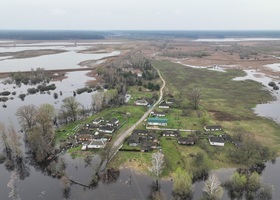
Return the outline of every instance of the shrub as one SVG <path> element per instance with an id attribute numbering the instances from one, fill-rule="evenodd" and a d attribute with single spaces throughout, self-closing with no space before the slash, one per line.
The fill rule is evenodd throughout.
<path id="1" fill-rule="evenodd" d="M 29 94 L 35 94 L 37 91 L 37 89 L 35 88 L 28 88 L 27 91 Z"/>
<path id="2" fill-rule="evenodd" d="M 19 97 L 23 102 L 26 96 L 26 94 L 20 94 Z"/>
<path id="3" fill-rule="evenodd" d="M 0 94 L 3 96 L 7 96 L 11 94 L 11 92 L 7 91 L 5 91 Z"/>
<path id="4" fill-rule="evenodd" d="M 0 102 L 4 102 L 8 101 L 8 97 L 0 97 Z"/>
<path id="5" fill-rule="evenodd" d="M 272 87 L 276 85 L 275 82 L 272 81 L 267 84 Z"/>

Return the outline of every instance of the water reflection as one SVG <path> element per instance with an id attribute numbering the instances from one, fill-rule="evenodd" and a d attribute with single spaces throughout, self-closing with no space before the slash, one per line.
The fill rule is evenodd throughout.
<path id="1" fill-rule="evenodd" d="M 31 95 L 27 95 L 24 101 L 17 97 L 20 94 L 26 94 L 28 88 L 35 87 L 28 85 L 22 85 L 16 88 L 14 84 L 8 85 L 3 85 L 1 82 L 0 85 L 3 91 L 9 91 L 17 93 L 8 97 L 14 97 L 14 100 L 8 100 L 5 104 L 7 108 L 0 107 L 0 121 L 4 124 L 8 124 L 12 121 L 17 130 L 21 129 L 20 128 L 15 115 L 16 111 L 20 106 L 32 104 L 38 106 L 43 105 L 41 104 L 47 103 L 51 104 L 55 106 L 55 108 L 60 108 L 63 99 L 70 96 L 73 96 L 73 91 L 79 88 L 83 88 L 86 82 L 90 80 L 95 80 L 94 78 L 88 77 L 86 74 L 90 71 L 78 71 L 74 72 L 70 72 L 66 74 L 67 78 L 60 81 L 51 81 L 50 84 L 54 83 L 57 89 L 49 93 L 38 93 Z M 91 104 L 91 93 L 83 93 L 75 97 L 86 109 L 90 108 Z M 55 99 L 53 93 L 57 93 L 59 94 L 57 99 Z"/>

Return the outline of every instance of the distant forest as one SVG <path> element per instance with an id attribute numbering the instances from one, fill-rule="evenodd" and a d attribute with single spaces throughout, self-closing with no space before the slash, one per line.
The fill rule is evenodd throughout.
<path id="1" fill-rule="evenodd" d="M 75 40 L 79 39 L 83 40 L 96 39 L 105 39 L 103 35 L 104 34 L 99 34 L 98 32 L 88 31 L 42 31 L 38 30 L 38 31 L 18 30 L 0 30 L 0 39 L 24 40 Z"/>
<path id="2" fill-rule="evenodd" d="M 77 39 L 84 40 L 94 39 L 117 38 L 143 39 L 174 38 L 188 38 L 192 39 L 205 38 L 252 38 L 280 38 L 280 31 L 169 31 L 151 31 L 145 30 L 141 31 L 137 30 L 133 31 L 126 30 L 110 31 L 85 31 L 79 30 L 75 31 L 65 30 L 50 30 L 46 31 L 40 30 L 33 31 L 29 30 L 0 30 L 0 39 L 25 40 L 79 40 Z"/>

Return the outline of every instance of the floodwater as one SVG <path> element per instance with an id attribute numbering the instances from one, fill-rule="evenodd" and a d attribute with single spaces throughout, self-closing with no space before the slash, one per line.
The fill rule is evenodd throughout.
<path id="1" fill-rule="evenodd" d="M 67 52 L 28 58 L 14 59 L 10 56 L 0 57 L 0 72 L 30 71 L 32 67 L 34 69 L 39 67 L 44 68 L 47 70 L 58 69 L 71 69 L 82 68 L 77 64 L 86 60 L 98 60 L 97 64 L 103 61 L 98 59 L 106 59 L 106 57 L 118 55 L 120 51 L 114 51 L 110 53 L 106 53 L 88 54 L 78 53 L 78 51 L 87 49 L 92 46 L 81 46 L 78 45 L 74 46 L 61 46 L 65 43 L 47 42 L 49 43 L 38 43 L 22 44 L 19 46 L 5 47 L 0 45 L 0 52 L 14 52 L 26 50 L 53 49 L 62 49 L 67 51 Z M 60 81 L 51 82 L 48 84 L 54 83 L 56 86 L 56 90 L 44 93 L 44 94 L 37 93 L 32 95 L 27 95 L 24 101 L 17 97 L 20 94 L 27 94 L 27 89 L 38 86 L 22 85 L 18 87 L 14 85 L 4 85 L 0 79 L 0 92 L 7 91 L 16 92 L 16 95 L 9 95 L 8 97 L 14 99 L 9 99 L 5 104 L 7 108 L 1 107 L 4 103 L 0 101 L 0 122 L 7 125 L 12 124 L 18 129 L 19 129 L 18 121 L 15 115 L 17 108 L 24 105 L 34 104 L 34 105 L 38 106 L 44 103 L 48 103 L 53 105 L 57 108 L 59 108 L 63 99 L 70 96 L 73 96 L 73 91 L 75 91 L 79 88 L 84 88 L 87 81 L 96 80 L 86 75 L 90 71 L 76 71 L 66 73 L 67 79 Z M 86 92 L 79 95 L 77 93 L 76 99 L 86 108 L 91 108 L 91 93 L 86 93 Z M 58 99 L 54 99 L 54 93 L 59 94 Z M 62 95 L 60 95 L 60 91 L 62 91 Z M 46 46 L 41 47 L 42 44 Z M 70 44 L 69 42 L 64 44 Z"/>
<path id="2" fill-rule="evenodd" d="M 109 180 L 109 182 L 105 182 L 102 178 L 95 187 L 89 188 L 76 184 L 71 184 L 69 192 L 67 195 L 69 199 L 85 200 L 90 199 L 104 200 L 125 199 L 136 199 L 143 200 L 147 199 L 152 190 L 153 179 L 148 176 L 140 174 L 130 169 L 121 169 L 119 173 L 114 178 Z M 48 200 L 59 199 L 63 199 L 63 194 L 61 182 L 58 178 L 54 178 L 43 171 L 39 169 L 35 169 L 33 166 L 27 165 L 27 171 L 26 176 L 21 180 L 16 172 L 8 172 L 5 168 L 3 164 L 0 164 L 0 176 L 1 180 L 0 182 L 1 200 L 17 199 L 15 200 L 24 199 L 43 199 Z M 83 159 L 79 158 L 72 159 L 68 154 L 62 156 L 66 164 L 65 174 L 70 179 L 76 181 L 85 185 L 89 184 L 100 160 L 99 156 L 94 154 L 90 164 L 86 163 Z M 172 181 L 160 181 L 161 188 L 165 196 L 169 199 L 171 199 Z"/>
<path id="3" fill-rule="evenodd" d="M 31 94 L 26 96 L 24 102 L 17 96 L 20 94 L 27 94 L 27 89 L 37 86 L 23 85 L 23 84 L 19 87 L 15 86 L 14 84 L 10 85 L 5 85 L 0 82 L 0 92 L 5 91 L 16 92 L 16 95 L 9 95 L 8 98 L 13 97 L 13 100 L 9 99 L 5 104 L 7 106 L 6 108 L 2 107 L 3 102 L 0 103 L 0 121 L 4 124 L 8 124 L 12 123 L 18 130 L 19 126 L 15 115 L 16 111 L 20 106 L 32 104 L 38 106 L 39 106 L 45 103 L 48 103 L 52 105 L 56 108 L 59 109 L 61 105 L 63 99 L 70 96 L 73 96 L 73 91 L 79 88 L 84 88 L 86 81 L 95 80 L 94 78 L 88 77 L 86 74 L 90 71 L 77 71 L 71 72 L 66 73 L 67 79 L 64 79 L 61 81 L 50 82 L 49 84 L 55 83 L 56 88 L 54 91 L 46 92 L 42 94 L 41 93 Z M 91 108 L 91 95 L 94 93 L 88 93 L 86 92 L 79 95 L 77 93 L 76 97 L 77 101 L 81 103 L 85 108 Z M 58 93 L 58 98 L 54 100 L 54 93 Z M 60 95 L 60 91 L 62 91 L 62 95 Z"/>
<path id="4" fill-rule="evenodd" d="M 101 178 L 97 184 L 93 188 L 89 188 L 76 184 L 71 184 L 67 199 L 85 200 L 90 199 L 105 200 L 126 199 L 147 200 L 152 191 L 152 186 L 155 180 L 149 176 L 141 174 L 129 168 L 121 168 L 118 175 L 106 182 Z M 45 171 L 28 164 L 26 165 L 27 173 L 24 174 L 21 180 L 18 173 L 14 172 L 10 172 L 6 170 L 3 164 L 0 164 L 0 182 L 1 200 L 18 199 L 43 199 L 47 200 L 58 199 L 63 199 L 63 194 L 61 181 L 57 178 L 54 178 L 46 173 Z M 88 185 L 100 161 L 100 157 L 93 153 L 91 162 L 87 163 L 81 158 L 72 158 L 67 154 L 60 156 L 66 163 L 65 175 L 72 180 Z M 276 163 L 267 162 L 266 167 L 262 173 L 262 183 L 274 185 L 273 198 L 275 200 L 280 199 L 280 183 L 279 185 L 280 175 L 279 171 L 280 165 L 280 158 L 277 158 Z M 211 171 L 211 174 L 215 174 L 222 183 L 230 179 L 231 176 L 236 169 L 232 168 L 227 169 L 220 169 Z M 160 185 L 161 191 L 167 199 L 172 199 L 172 192 L 173 182 L 170 180 L 161 180 Z M 196 200 L 201 198 L 203 193 L 204 181 L 201 181 L 194 183 L 194 192 L 193 199 Z M 229 200 L 226 189 L 221 200 Z"/>
<path id="5" fill-rule="evenodd" d="M 275 101 L 270 102 L 257 105 L 254 110 L 255 113 L 261 116 L 267 117 L 277 122 L 278 123 L 280 123 L 280 94 L 279 90 L 273 90 L 272 87 L 268 86 L 269 81 L 273 81 L 279 86 L 280 86 L 279 81 L 280 83 L 280 80 L 279 80 L 265 76 L 263 73 L 258 72 L 254 70 L 244 70 L 247 74 L 246 76 L 242 77 L 238 77 L 233 80 L 240 81 L 248 79 L 256 81 L 262 83 L 264 86 L 264 88 L 270 90 L 272 95 L 275 97 Z"/>
<path id="6" fill-rule="evenodd" d="M 12 58 L 0 60 L 0 72 L 9 72 L 26 71 L 30 71 L 32 68 L 35 69 L 39 67 L 42 68 L 49 70 L 66 69 L 73 69 L 81 67 L 78 65 L 81 61 L 90 60 L 97 60 L 108 57 L 113 56 L 119 55 L 120 51 L 116 51 L 109 53 L 88 54 L 80 53 L 76 53 L 78 52 L 72 50 L 67 52 L 49 55 L 45 55 L 36 57 L 16 59 L 10 59 Z"/>
<path id="7" fill-rule="evenodd" d="M 280 40 L 280 38 L 222 38 L 220 39 L 216 38 L 218 39 L 211 38 L 213 39 L 209 38 L 203 38 L 194 40 L 196 42 L 232 42 L 249 41 L 275 41 Z"/>
<path id="8" fill-rule="evenodd" d="M 75 184 L 70 184 L 70 189 L 68 193 L 63 193 L 60 180 L 49 175 L 43 170 L 26 163 L 26 170 L 21 177 L 15 171 L 6 171 L 4 164 L 0 164 L 0 188 L 1 200 L 20 199 L 43 199 L 48 200 L 68 198 L 69 199 L 83 200 L 92 199 L 100 200 L 131 199 L 142 200 L 147 199 L 151 193 L 153 180 L 151 177 L 140 174 L 130 169 L 120 169 L 119 175 L 109 183 L 105 183 L 101 179 L 94 188 L 88 188 Z M 5 90 L 16 91 L 14 99 L 6 102 L 7 108 L 0 107 L 0 122 L 7 124 L 12 123 L 17 126 L 17 120 L 15 116 L 16 109 L 20 106 L 29 104 L 40 105 L 44 103 L 49 103 L 59 108 L 63 98 L 73 95 L 73 91 L 84 86 L 87 80 L 94 80 L 86 75 L 87 71 L 67 72 L 68 78 L 61 81 L 54 82 L 58 88 L 54 91 L 49 92 L 51 93 L 28 95 L 23 102 L 17 96 L 21 93 L 26 93 L 27 88 L 34 86 L 12 87 L 15 85 L 6 85 L 0 84 L 0 92 Z M 21 70 L 30 70 L 30 68 L 43 67 L 47 69 L 51 69 L 53 64 L 57 67 L 57 63 L 62 67 L 73 67 L 78 68 L 77 64 L 85 59 L 97 59 L 94 54 L 86 55 L 75 52 L 86 47 L 64 47 L 62 46 L 58 48 L 68 48 L 69 52 L 53 55 L 41 56 L 36 58 L 44 66 L 30 66 L 20 67 Z M 65 173 L 71 179 L 80 182 L 84 184 L 88 184 L 100 161 L 100 157 L 93 153 L 92 161 L 88 164 L 81 158 L 72 159 L 67 153 L 59 157 L 65 160 L 66 166 Z M 276 164 L 267 163 L 262 175 L 263 182 L 275 185 L 273 200 L 280 199 L 280 175 L 279 171 L 280 165 L 280 158 L 278 158 Z M 263 105 L 264 110 L 269 111 L 268 107 L 272 105 L 274 107 L 269 112 L 277 115 L 279 120 L 280 109 L 279 94 L 277 91 L 272 91 L 279 101 L 267 104 L 257 105 L 255 112 L 263 116 L 265 112 L 261 110 Z M 32 64 L 32 58 L 24 59 L 9 59 L 0 57 L 0 68 L 7 71 L 8 65 L 1 65 L 1 62 L 8 63 L 12 69 L 19 69 L 17 65 Z M 245 77 L 237 78 L 234 80 L 243 80 L 249 78 L 261 82 L 268 88 L 267 83 L 272 80 L 261 74 L 255 77 L 256 71 L 246 71 L 248 75 Z M 160 181 L 161 189 L 167 199 L 172 199 L 172 190 L 173 182 L 169 180 L 164 181 Z M 231 176 L 235 169 L 220 169 L 211 172 L 216 174 L 222 182 L 227 180 Z M 91 94 L 85 93 L 76 96 L 77 100 L 87 107 L 90 107 L 91 101 Z M 203 181 L 194 183 L 194 199 L 199 199 L 202 195 L 202 190 L 204 185 Z M 55 100 L 52 94 L 55 92 L 59 94 L 59 90 L 64 93 Z M 222 200 L 228 200 L 229 198 L 225 190 Z M 38 48 L 30 45 L 30 47 L 17 47 L 20 48 Z M 112 54 L 107 55 L 97 54 L 105 57 Z M 67 57 L 72 55 L 75 59 Z M 213 70 L 220 70 L 219 68 Z"/>

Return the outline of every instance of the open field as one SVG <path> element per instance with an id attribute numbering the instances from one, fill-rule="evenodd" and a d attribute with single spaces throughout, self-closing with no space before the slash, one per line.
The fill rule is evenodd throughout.
<path id="1" fill-rule="evenodd" d="M 236 130 L 241 129 L 254 134 L 254 138 L 263 145 L 271 148 L 279 154 L 280 150 L 279 144 L 280 140 L 279 130 L 280 125 L 268 119 L 256 115 L 252 109 L 256 104 L 269 101 L 273 99 L 268 90 L 265 90 L 261 84 L 253 81 L 233 81 L 232 79 L 236 77 L 245 75 L 243 71 L 236 69 L 231 69 L 224 72 L 211 71 L 206 69 L 195 69 L 167 61 L 153 61 L 153 65 L 159 69 L 167 83 L 165 92 L 174 95 L 175 99 L 183 98 L 183 107 L 188 108 L 187 91 L 192 88 L 198 88 L 202 91 L 203 97 L 199 111 L 200 115 L 195 111 L 191 111 L 189 116 L 181 116 L 182 110 L 178 108 L 170 108 L 167 112 L 167 117 L 169 120 L 171 128 L 186 128 L 203 131 L 203 123 L 214 125 L 222 125 L 223 131 L 229 134 L 233 134 Z M 160 138 L 160 142 L 165 158 L 166 167 L 163 172 L 163 176 L 169 176 L 179 167 L 195 171 L 194 159 L 196 154 L 203 152 L 205 156 L 205 163 L 209 168 L 214 169 L 225 167 L 241 167 L 243 166 L 234 162 L 230 159 L 228 152 L 235 148 L 232 143 L 226 143 L 225 147 L 217 147 L 209 145 L 208 139 L 199 139 L 195 146 L 189 146 L 179 145 L 176 139 L 172 139 Z M 110 166 L 119 165 L 126 167 L 134 167 L 148 173 L 148 168 L 151 164 L 151 153 L 145 153 L 141 156 L 142 153 L 134 152 L 119 152 L 110 165 Z M 192 133 L 184 133 L 185 137 Z"/>
<path id="2" fill-rule="evenodd" d="M 270 69 L 262 66 L 275 63 L 280 63 L 279 56 L 280 58 L 280 41 L 247 41 L 225 42 L 196 42 L 186 39 L 171 39 L 169 40 L 161 40 L 152 43 L 144 48 L 141 49 L 144 54 L 153 59 L 162 60 L 168 60 L 174 62 L 179 62 L 186 65 L 201 66 L 211 67 L 216 65 L 225 67 L 226 68 L 251 69 L 255 69 L 266 74 L 280 77 L 280 71 L 274 72 Z"/>
<path id="3" fill-rule="evenodd" d="M 280 136 L 278 133 L 279 125 L 265 118 L 260 117 L 255 114 L 252 109 L 257 104 L 273 100 L 273 98 L 268 90 L 265 90 L 261 84 L 250 80 L 242 81 L 232 81 L 234 77 L 245 75 L 241 70 L 227 70 L 227 72 L 217 72 L 205 69 L 195 69 L 181 65 L 172 63 L 165 61 L 154 61 L 154 65 L 159 68 L 167 82 L 168 91 L 173 93 L 175 97 L 180 93 L 182 93 L 186 102 L 187 102 L 187 91 L 192 88 L 199 88 L 203 95 L 201 103 L 201 109 L 206 111 L 206 121 L 210 124 L 221 124 L 227 132 L 231 132 L 238 128 L 242 128 L 248 131 L 255 133 L 256 139 L 266 145 L 274 148 L 280 150 L 279 144 Z M 269 132 L 264 130 L 270 130 Z"/>

